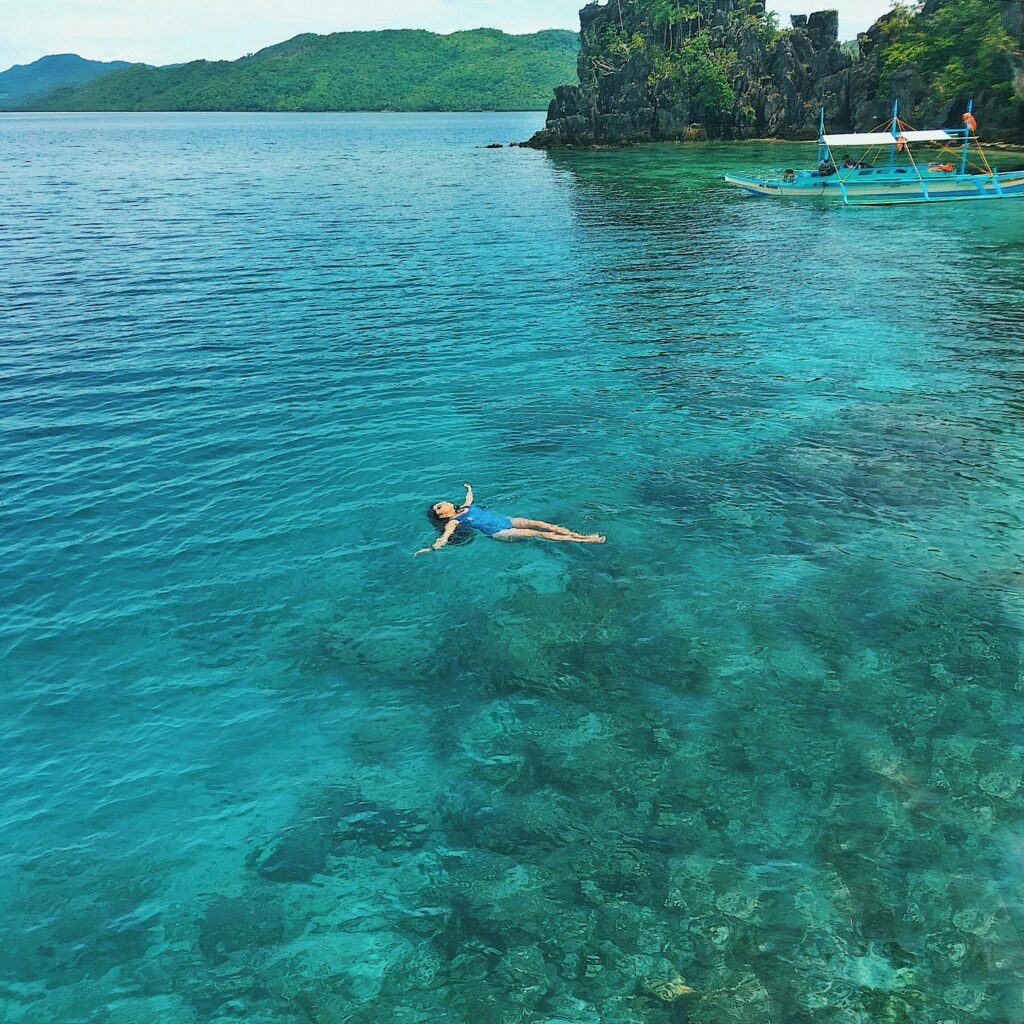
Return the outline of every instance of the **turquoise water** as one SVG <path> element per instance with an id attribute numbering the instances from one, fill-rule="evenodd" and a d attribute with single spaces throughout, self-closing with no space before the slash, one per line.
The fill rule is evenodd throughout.
<path id="1" fill-rule="evenodd" d="M 843 211 L 748 200 L 720 184 L 722 171 L 799 165 L 803 150 L 765 143 L 555 155 L 479 146 L 529 135 L 542 118 L 535 116 L 5 116 L 0 123 L 7 189 L 0 211 L 2 438 L 0 677 L 0 1019 L 21 1024 L 325 1024 L 385 1022 L 738 1024 L 1001 1023 L 1024 1019 L 1022 517 L 1024 513 L 1024 203 Z M 469 544 L 414 560 L 434 535 L 424 509 L 468 480 L 484 505 L 608 534 L 606 546 Z"/>

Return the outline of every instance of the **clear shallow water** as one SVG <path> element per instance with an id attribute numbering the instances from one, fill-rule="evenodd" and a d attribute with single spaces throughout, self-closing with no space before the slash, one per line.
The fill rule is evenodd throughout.
<path id="1" fill-rule="evenodd" d="M 476 147 L 530 134 L 540 116 L 135 116 L 0 118 L 7 190 L 0 212 L 2 443 L 0 678 L 0 1019 L 21 1022 L 653 1022 L 1010 1022 L 1024 1015 L 1021 552 L 1024 409 L 1024 205 L 838 212 L 747 200 L 719 184 L 725 168 L 799 165 L 802 148 L 730 145 L 559 155 Z M 493 507 L 607 532 L 606 547 L 471 545 L 413 560 L 432 535 L 423 508 L 466 481 Z M 649 991 L 679 976 L 696 992 L 671 1004 Z"/>

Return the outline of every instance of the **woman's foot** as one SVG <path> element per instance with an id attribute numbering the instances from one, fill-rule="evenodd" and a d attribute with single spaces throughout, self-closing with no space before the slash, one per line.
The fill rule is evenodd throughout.
<path id="1" fill-rule="evenodd" d="M 591 535 L 578 535 L 578 541 L 585 543 L 606 543 L 606 537 L 599 534 L 593 534 Z"/>

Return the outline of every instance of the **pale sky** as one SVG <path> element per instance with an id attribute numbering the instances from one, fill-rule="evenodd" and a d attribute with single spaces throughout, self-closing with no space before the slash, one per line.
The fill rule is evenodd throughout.
<path id="1" fill-rule="evenodd" d="M 336 31 L 384 28 L 423 28 L 441 32 L 486 26 L 517 33 L 549 28 L 578 29 L 579 0 L 327 0 L 0 0 L 0 71 L 15 63 L 28 63 L 46 54 L 73 52 L 92 59 L 139 61 L 154 64 L 176 63 L 196 59 L 232 59 L 303 32 L 327 33 Z M 771 0 L 768 6 L 780 13 L 780 23 L 788 26 L 788 15 L 828 7 L 840 9 L 842 39 L 852 38 L 892 5 L 888 0 Z"/>

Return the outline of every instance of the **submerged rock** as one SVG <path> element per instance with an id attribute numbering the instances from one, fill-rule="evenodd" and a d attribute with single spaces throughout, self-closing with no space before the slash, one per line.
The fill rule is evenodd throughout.
<path id="1" fill-rule="evenodd" d="M 251 855 L 250 862 L 261 876 L 271 881 L 305 883 L 311 882 L 317 875 L 327 873 L 329 859 L 339 853 L 344 843 L 362 843 L 381 849 L 411 849 L 423 846 L 429 831 L 428 823 L 414 814 L 362 798 L 345 788 L 330 788 L 306 816 L 265 847 Z"/>
<path id="2" fill-rule="evenodd" d="M 520 946 L 509 949 L 499 960 L 496 969 L 497 979 L 514 995 L 517 1004 L 531 1007 L 535 1006 L 550 992 L 557 982 L 557 972 L 547 964 L 536 946 Z"/>
<path id="3" fill-rule="evenodd" d="M 653 996 L 663 1002 L 672 1003 L 686 996 L 694 994 L 695 990 L 686 984 L 685 979 L 678 975 L 663 976 L 659 975 L 642 978 L 638 984 L 639 991 L 643 994 Z"/>
<path id="4" fill-rule="evenodd" d="M 256 855 L 255 864 L 257 872 L 266 879 L 279 882 L 311 882 L 315 876 L 324 872 L 326 868 L 329 847 L 326 837 L 318 827 L 289 830 Z"/>
<path id="5" fill-rule="evenodd" d="M 280 941 L 284 933 L 284 925 L 280 910 L 265 901 L 242 897 L 231 898 L 218 895 L 210 901 L 198 923 L 198 945 L 201 953 L 208 960 L 217 963 L 224 961 L 230 953 L 246 949 L 274 945 Z"/>

